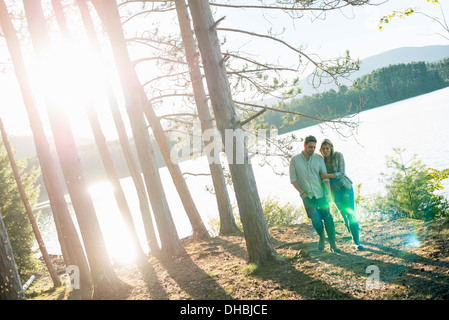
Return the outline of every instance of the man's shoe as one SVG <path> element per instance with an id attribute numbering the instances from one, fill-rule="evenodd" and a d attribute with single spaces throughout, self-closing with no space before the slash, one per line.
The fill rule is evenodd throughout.
<path id="1" fill-rule="evenodd" d="M 358 244 L 357 245 L 356 243 L 355 248 L 360 251 L 364 250 L 364 247 L 362 245 Z"/>
<path id="2" fill-rule="evenodd" d="M 320 239 L 318 245 L 318 249 L 319 251 L 323 251 L 325 247 L 325 241 L 324 237 L 320 237 Z"/>

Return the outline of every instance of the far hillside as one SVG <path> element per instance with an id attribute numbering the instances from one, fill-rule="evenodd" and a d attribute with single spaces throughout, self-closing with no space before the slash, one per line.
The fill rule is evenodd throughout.
<path id="1" fill-rule="evenodd" d="M 429 45 L 431 46 L 413 47 L 403 47 L 390 50 L 365 58 L 360 61 L 360 69 L 357 71 L 350 74 L 348 79 L 341 79 L 340 83 L 349 87 L 350 87 L 355 80 L 373 71 L 390 65 L 405 64 L 423 61 L 427 63 L 433 63 L 449 57 L 449 45 Z M 302 91 L 302 95 L 310 95 L 327 91 L 331 89 L 338 90 L 336 83 L 321 83 L 317 89 L 310 85 L 311 76 L 307 76 L 300 84 Z"/>
<path id="2" fill-rule="evenodd" d="M 287 103 L 283 103 L 280 109 L 298 113 L 311 117 L 328 120 L 343 117 L 357 112 L 374 108 L 434 91 L 449 86 L 449 57 L 434 63 L 416 62 L 392 65 L 375 70 L 355 80 L 351 87 L 343 86 L 337 91 L 333 89 L 325 92 L 302 97 L 298 99 L 294 99 Z M 264 114 L 263 121 L 272 127 L 278 128 L 280 133 L 285 133 L 307 127 L 319 123 L 320 121 L 296 115 L 270 111 Z"/>

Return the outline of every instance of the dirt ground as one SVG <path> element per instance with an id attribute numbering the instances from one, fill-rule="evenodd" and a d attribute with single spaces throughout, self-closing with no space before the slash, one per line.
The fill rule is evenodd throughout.
<path id="1" fill-rule="evenodd" d="M 365 250 L 360 251 L 355 248 L 347 230 L 341 222 L 336 222 L 338 243 L 342 253 L 332 253 L 327 246 L 321 253 L 317 248 L 317 236 L 310 223 L 270 229 L 274 248 L 287 262 L 258 268 L 246 262 L 245 239 L 240 236 L 220 236 L 207 241 L 194 242 L 189 239 L 183 239 L 187 254 L 168 262 L 150 258 L 142 265 L 115 266 L 116 275 L 126 284 L 126 290 L 113 298 L 123 300 L 265 300 L 423 300 L 433 299 L 449 300 L 449 223 L 432 224 L 410 219 L 368 221 L 361 223 L 361 239 Z M 48 276 L 43 272 L 26 292 L 27 299 L 63 300 L 80 298 L 76 290 L 70 290 L 65 287 L 53 288 Z M 64 267 L 59 261 L 59 269 Z"/>

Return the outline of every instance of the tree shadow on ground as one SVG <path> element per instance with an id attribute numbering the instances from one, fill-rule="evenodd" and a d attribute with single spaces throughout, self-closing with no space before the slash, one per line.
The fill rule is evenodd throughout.
<path id="1" fill-rule="evenodd" d="M 390 247 L 369 242 L 365 244 L 378 249 L 368 248 L 367 250 L 380 255 L 388 255 L 391 257 L 402 260 L 403 264 L 387 263 L 380 261 L 379 266 L 381 281 L 385 281 L 408 287 L 411 294 L 418 296 L 435 298 L 440 299 L 445 299 L 449 298 L 449 263 L 445 261 L 439 261 L 435 259 L 430 259 L 422 256 L 410 251 L 404 250 L 398 250 Z"/>
<path id="2" fill-rule="evenodd" d="M 143 263 L 139 263 L 138 266 L 140 272 L 146 285 L 148 291 L 150 295 L 151 299 L 160 300 L 165 300 L 169 299 L 169 295 L 167 293 L 165 289 L 160 282 L 156 271 L 153 266 L 151 262 L 147 262 Z"/>
<path id="3" fill-rule="evenodd" d="M 371 273 L 367 271 L 369 266 L 374 266 L 378 268 L 379 272 L 379 279 L 381 282 L 399 285 L 407 288 L 406 297 L 402 297 L 400 293 L 392 293 L 393 295 L 397 294 L 399 298 L 408 298 L 413 297 L 444 299 L 449 298 L 449 278 L 447 275 L 448 263 L 435 261 L 418 255 L 412 252 L 407 252 L 376 244 L 364 242 L 365 250 L 364 254 L 371 253 L 375 255 L 365 256 L 344 251 L 340 254 L 318 254 L 312 251 L 308 254 L 302 256 L 308 260 L 314 262 L 318 260 L 353 273 L 362 277 L 368 277 Z M 432 265 L 440 267 L 445 272 L 437 272 L 412 265 L 417 262 L 417 266 L 426 265 Z M 300 245 L 293 243 L 292 245 L 308 250 L 311 246 L 306 244 Z M 401 262 L 393 262 L 381 260 L 383 256 L 394 261 L 403 261 Z M 287 243 L 282 246 L 288 246 Z"/>
<path id="4" fill-rule="evenodd" d="M 210 299 L 218 299 L 227 300 L 232 298 L 213 278 L 195 264 L 189 255 L 185 255 L 175 260 L 160 260 L 161 263 L 171 277 L 179 286 L 183 290 L 193 299 L 201 299 L 205 300 Z"/>
<path id="5" fill-rule="evenodd" d="M 278 284 L 278 290 L 288 290 L 296 293 L 306 300 L 316 299 L 333 300 L 344 300 L 355 299 L 355 297 L 339 290 L 331 286 L 320 279 L 312 277 L 309 275 L 296 269 L 287 258 L 286 262 L 280 263 L 274 263 L 259 267 L 250 275 L 265 281 L 272 281 Z M 221 238 L 216 240 L 219 245 L 229 253 L 242 259 L 246 259 L 247 253 L 241 246 Z"/>
<path id="6" fill-rule="evenodd" d="M 430 259 L 419 255 L 408 250 L 400 250 L 396 249 L 383 245 L 375 243 L 369 242 L 364 242 L 369 246 L 378 248 L 378 250 L 371 248 L 368 250 L 374 253 L 385 254 L 389 255 L 393 257 L 398 257 L 406 261 L 412 262 L 412 261 L 434 266 L 447 268 L 449 271 L 449 262 L 434 259 Z"/>
<path id="7" fill-rule="evenodd" d="M 191 253 L 175 260 L 155 260 L 141 270 L 152 298 L 159 299 L 256 299 L 260 298 L 277 299 L 321 299 L 330 300 L 411 298 L 420 299 L 449 299 L 449 278 L 448 273 L 449 263 L 445 261 L 438 261 L 419 255 L 411 250 L 399 250 L 393 245 L 364 241 L 365 251 L 357 251 L 353 248 L 351 240 L 339 240 L 343 250 L 341 254 L 331 253 L 327 249 L 322 252 L 317 249 L 316 233 L 305 228 L 291 231 L 291 229 L 277 233 L 272 242 L 276 250 L 287 259 L 287 263 L 270 264 L 251 271 L 245 264 L 247 257 L 244 237 L 239 236 L 224 236 L 193 244 L 190 248 Z M 374 293 L 366 289 L 366 281 L 370 275 L 366 267 L 375 265 L 379 268 L 382 288 Z M 158 278 L 162 269 L 170 285 Z M 173 290 L 181 292 L 178 296 Z"/>
<path id="8" fill-rule="evenodd" d="M 296 255 L 290 259 L 292 264 L 296 264 L 296 268 L 298 272 L 304 271 L 308 273 L 307 266 L 311 269 L 315 268 L 324 262 L 326 264 L 323 273 L 329 277 L 335 277 L 335 279 L 327 278 L 330 283 L 334 282 L 347 293 L 346 287 L 358 297 L 364 296 L 369 297 L 384 298 L 447 299 L 449 295 L 449 262 L 420 255 L 413 251 L 413 244 L 410 240 L 414 230 L 401 235 L 391 235 L 391 240 L 398 240 L 400 249 L 396 249 L 394 244 L 375 243 L 362 241 L 365 248 L 363 252 L 354 250 L 351 237 L 341 237 L 347 232 L 339 232 L 339 244 L 344 251 L 340 254 L 335 254 L 324 251 L 320 252 L 317 248 L 317 242 L 307 240 L 317 238 L 312 228 L 298 228 L 298 230 L 286 232 L 290 237 L 281 237 L 284 231 L 280 230 L 273 240 L 276 250 L 281 251 L 285 250 Z M 366 287 L 366 281 L 371 274 L 367 268 L 374 265 L 379 268 L 380 281 L 386 285 L 384 292 L 378 291 L 373 297 Z M 337 281 L 349 281 L 341 286 Z M 347 273 L 347 277 L 338 273 Z M 380 237 L 383 242 L 385 237 Z"/>

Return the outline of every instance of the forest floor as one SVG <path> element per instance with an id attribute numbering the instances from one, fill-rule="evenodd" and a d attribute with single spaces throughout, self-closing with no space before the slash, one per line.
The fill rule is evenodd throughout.
<path id="1" fill-rule="evenodd" d="M 274 248 L 287 262 L 260 267 L 246 263 L 245 239 L 241 236 L 225 236 L 215 237 L 208 241 L 194 241 L 183 239 L 186 255 L 168 262 L 151 258 L 143 265 L 114 266 L 116 274 L 126 285 L 126 290 L 112 299 L 123 300 L 207 300 L 211 299 L 222 300 L 234 299 L 241 300 L 351 300 L 423 300 L 432 299 L 449 300 L 449 222 L 431 223 L 410 219 L 366 221 L 360 224 L 364 251 L 357 250 L 342 222 L 336 221 L 338 243 L 342 253 L 331 253 L 328 246 L 321 253 L 317 248 L 317 236 L 309 223 L 285 227 L 277 227 L 270 230 Z M 27 299 L 62 300 L 80 299 L 77 290 L 70 290 L 63 286 L 54 288 L 48 275 L 43 271 L 26 292 Z M 380 282 L 373 282 L 377 270 Z"/>

